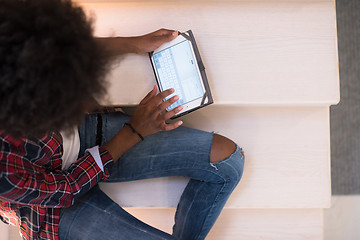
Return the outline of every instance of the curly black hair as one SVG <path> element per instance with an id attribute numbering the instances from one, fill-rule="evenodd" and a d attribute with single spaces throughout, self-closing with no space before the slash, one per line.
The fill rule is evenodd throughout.
<path id="1" fill-rule="evenodd" d="M 84 11 L 69 0 L 0 0 L 0 130 L 15 136 L 40 136 L 50 132 L 70 129 L 80 122 L 83 117 L 87 104 L 105 93 L 105 86 L 104 77 L 107 70 L 110 57 L 96 41 L 93 35 L 92 21 L 86 17 Z"/>

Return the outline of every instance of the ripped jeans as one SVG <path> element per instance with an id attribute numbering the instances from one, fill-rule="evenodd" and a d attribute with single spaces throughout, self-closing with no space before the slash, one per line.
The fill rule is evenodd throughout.
<path id="1" fill-rule="evenodd" d="M 83 196 L 70 208 L 62 209 L 60 220 L 60 239 L 64 240 L 93 239 L 122 240 L 143 240 L 168 239 L 197 240 L 204 239 L 214 224 L 230 195 L 242 177 L 244 165 L 244 158 L 242 154 L 242 149 L 237 146 L 236 150 L 228 159 L 215 163 L 210 163 L 210 154 L 213 134 L 211 133 L 184 127 L 180 127 L 168 132 L 161 132 L 148 136 L 125 153 L 115 164 L 108 182 L 120 182 L 171 176 L 184 176 L 190 179 L 178 203 L 172 235 L 154 228 L 135 218 L 114 202 L 97 186 Z M 80 155 L 88 148 L 96 145 L 96 129 L 100 127 L 102 133 L 100 139 L 102 144 L 108 141 L 122 128 L 124 123 L 129 121 L 129 116 L 119 113 L 101 114 L 102 123 L 98 125 L 98 115 L 89 115 L 79 129 L 81 145 Z"/>

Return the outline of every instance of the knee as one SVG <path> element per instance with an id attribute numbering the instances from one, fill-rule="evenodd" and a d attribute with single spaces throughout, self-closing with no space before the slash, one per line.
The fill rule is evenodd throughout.
<path id="1" fill-rule="evenodd" d="M 223 160 L 229 157 L 235 152 L 236 148 L 236 144 L 231 140 L 223 136 L 216 134 L 213 135 L 213 139 L 212 146 L 210 156 L 210 161 L 211 163 L 215 163 Z"/>
<path id="2" fill-rule="evenodd" d="M 244 169 L 244 159 L 245 157 L 243 151 L 239 148 L 238 150 L 235 143 L 231 140 L 223 136 L 214 133 L 212 148 L 211 149 L 210 159 L 211 163 L 215 163 L 220 162 L 221 167 L 218 165 L 213 165 L 224 175 L 223 177 L 229 181 L 234 182 L 235 186 L 240 180 Z M 226 164 L 221 164 L 221 161 L 226 159 Z"/>

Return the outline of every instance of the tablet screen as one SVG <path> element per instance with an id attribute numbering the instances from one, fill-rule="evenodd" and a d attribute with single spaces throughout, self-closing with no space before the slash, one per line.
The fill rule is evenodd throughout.
<path id="1" fill-rule="evenodd" d="M 173 87 L 176 92 L 165 99 L 171 98 L 175 94 L 179 96 L 179 100 L 170 106 L 168 109 L 169 110 L 202 97 L 205 92 L 201 82 L 202 81 L 198 69 L 191 46 L 189 41 L 185 40 L 175 45 L 153 54 L 153 59 L 156 72 L 158 76 L 162 91 Z"/>

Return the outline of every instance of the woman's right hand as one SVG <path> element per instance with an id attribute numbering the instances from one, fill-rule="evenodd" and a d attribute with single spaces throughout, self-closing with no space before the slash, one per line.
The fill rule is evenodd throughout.
<path id="1" fill-rule="evenodd" d="M 164 111 L 164 110 L 179 99 L 176 95 L 165 101 L 162 100 L 174 92 L 173 88 L 157 94 L 157 87 L 154 86 L 153 90 L 147 94 L 147 95 L 140 103 L 129 122 L 134 129 L 144 137 L 160 131 L 166 131 L 174 129 L 178 127 L 182 124 L 182 120 L 171 124 L 164 122 L 182 110 L 182 105 L 168 112 Z M 117 161 L 120 157 L 140 140 L 139 136 L 133 133 L 129 127 L 124 127 L 108 142 L 102 147 L 105 149 L 112 155 L 114 161 Z"/>
<path id="2" fill-rule="evenodd" d="M 166 121 L 182 110 L 182 106 L 177 107 L 168 112 L 164 110 L 177 101 L 180 98 L 176 95 L 165 101 L 163 101 L 167 96 L 171 95 L 174 91 L 174 89 L 169 89 L 162 92 L 156 94 L 158 89 L 156 85 L 155 85 L 152 91 L 148 93 L 146 97 L 142 100 L 136 109 L 132 117 L 129 122 L 137 132 L 141 134 L 144 137 L 155 133 L 161 131 L 168 131 L 174 129 L 178 127 L 182 124 L 182 121 L 178 121 L 167 125 Z"/>

